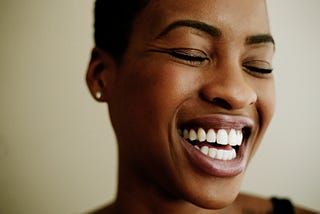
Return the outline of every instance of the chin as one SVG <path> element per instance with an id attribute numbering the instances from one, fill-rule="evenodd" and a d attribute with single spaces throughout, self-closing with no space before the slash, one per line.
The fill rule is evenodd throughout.
<path id="1" fill-rule="evenodd" d="M 205 208 L 203 209 L 217 210 L 225 208 L 231 205 L 234 201 L 238 194 L 239 193 L 232 195 L 231 195 L 224 197 L 218 197 L 213 199 L 209 199 L 199 200 L 195 199 L 192 203 L 198 207 Z"/>
<path id="2" fill-rule="evenodd" d="M 231 205 L 234 201 L 240 192 L 240 188 L 242 183 L 242 180 L 244 173 L 239 174 L 239 175 L 232 178 L 212 178 L 205 181 L 203 179 L 201 183 L 194 182 L 196 183 L 189 183 L 188 186 L 191 187 L 196 187 L 194 188 L 190 188 L 183 192 L 185 201 L 189 202 L 196 206 L 204 209 L 217 210 L 225 208 Z"/>

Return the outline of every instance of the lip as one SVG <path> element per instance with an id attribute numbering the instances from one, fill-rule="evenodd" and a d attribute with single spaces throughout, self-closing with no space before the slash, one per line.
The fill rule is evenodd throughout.
<path id="1" fill-rule="evenodd" d="M 207 156 L 203 154 L 187 141 L 179 135 L 181 143 L 184 147 L 186 149 L 188 158 L 195 167 L 201 171 L 212 176 L 219 177 L 232 177 L 236 176 L 245 170 L 247 162 L 247 141 L 249 136 L 246 136 L 242 144 L 239 148 L 237 152 L 237 156 L 235 159 L 226 161 L 214 159 Z M 246 129 L 251 130 L 254 124 L 252 120 L 246 117 L 239 116 L 219 115 L 209 115 L 193 119 L 181 124 L 181 127 L 201 127 L 205 129 L 212 128 L 218 129 L 220 128 L 229 129 L 233 128 L 238 129 Z"/>
<path id="2" fill-rule="evenodd" d="M 252 129 L 254 124 L 254 122 L 250 119 L 246 117 L 240 116 L 234 116 L 219 114 L 220 115 L 216 114 L 217 115 L 207 115 L 189 120 L 190 121 L 183 122 L 178 125 L 179 128 L 194 128 L 201 127 L 207 129 L 211 128 L 220 129 L 231 129 L 229 128 L 241 129 L 245 128 Z"/>

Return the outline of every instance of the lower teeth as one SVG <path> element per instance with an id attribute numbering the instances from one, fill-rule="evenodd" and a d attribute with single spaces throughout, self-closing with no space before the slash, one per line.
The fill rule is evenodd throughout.
<path id="1" fill-rule="evenodd" d="M 210 148 L 207 146 L 202 146 L 201 148 L 197 145 L 193 146 L 200 151 L 205 155 L 210 157 L 214 159 L 221 160 L 231 160 L 236 158 L 236 150 L 233 148 L 229 150 L 218 149 L 214 148 Z"/>

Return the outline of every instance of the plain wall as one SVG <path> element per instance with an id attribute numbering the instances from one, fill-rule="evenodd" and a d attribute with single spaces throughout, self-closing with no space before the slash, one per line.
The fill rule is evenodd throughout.
<path id="1" fill-rule="evenodd" d="M 85 84 L 84 77 L 93 44 L 92 14 L 93 0 L 46 0 L 1 0 L 0 5 L 0 163 L 0 214 L 57 214 L 82 213 L 110 201 L 114 196 L 116 188 L 117 157 L 115 138 L 109 122 L 106 105 L 97 103 L 91 98 Z M 274 63 L 277 94 L 277 111 L 264 141 L 249 168 L 243 186 L 244 191 L 268 197 L 275 195 L 289 197 L 296 203 L 312 209 L 320 210 L 320 155 L 320 144 L 318 136 L 320 115 L 319 72 L 320 0 L 268 0 L 271 25 L 277 45 Z"/>

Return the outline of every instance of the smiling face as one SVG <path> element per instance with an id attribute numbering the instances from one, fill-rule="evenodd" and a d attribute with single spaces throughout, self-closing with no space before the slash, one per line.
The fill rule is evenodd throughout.
<path id="1" fill-rule="evenodd" d="M 114 74 L 114 81 L 108 85 L 108 102 L 111 120 L 119 143 L 120 177 L 120 190 L 123 181 L 128 186 L 139 186 L 141 191 L 168 196 L 172 199 L 181 199 L 206 208 L 221 208 L 231 203 L 238 193 L 246 167 L 258 146 L 272 117 L 274 109 L 274 86 L 271 63 L 274 51 L 274 45 L 270 33 L 265 1 L 259 0 L 206 0 L 202 1 L 192 0 L 163 0 L 151 2 L 140 14 L 135 21 L 130 42 L 122 61 Z"/>

